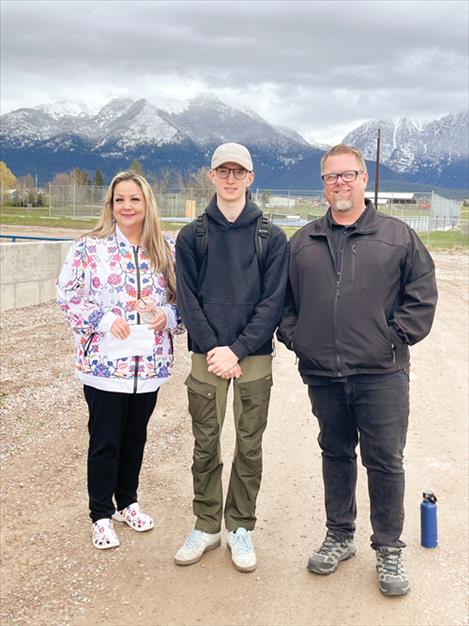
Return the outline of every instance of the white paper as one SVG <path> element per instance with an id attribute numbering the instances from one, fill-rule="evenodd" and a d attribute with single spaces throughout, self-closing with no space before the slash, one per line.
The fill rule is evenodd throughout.
<path id="1" fill-rule="evenodd" d="M 109 360 L 115 360 L 121 358 L 137 356 L 148 356 L 153 354 L 155 338 L 154 331 L 146 325 L 130 325 L 130 335 L 125 339 L 116 338 L 111 332 L 107 332 L 104 337 L 103 346 L 103 355 Z"/>

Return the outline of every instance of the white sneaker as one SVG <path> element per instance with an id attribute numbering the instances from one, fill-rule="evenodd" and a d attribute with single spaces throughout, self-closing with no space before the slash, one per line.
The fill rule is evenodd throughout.
<path id="1" fill-rule="evenodd" d="M 251 532 L 241 527 L 235 532 L 230 531 L 228 534 L 228 538 L 227 545 L 231 552 L 231 558 L 236 569 L 241 572 L 250 572 L 256 570 L 256 553 L 250 537 Z"/>
<path id="2" fill-rule="evenodd" d="M 194 529 L 190 534 L 182 547 L 178 551 L 175 556 L 175 562 L 179 565 L 189 565 L 198 562 L 202 557 L 205 552 L 217 548 L 221 545 L 221 533 L 210 534 L 196 529 Z"/>

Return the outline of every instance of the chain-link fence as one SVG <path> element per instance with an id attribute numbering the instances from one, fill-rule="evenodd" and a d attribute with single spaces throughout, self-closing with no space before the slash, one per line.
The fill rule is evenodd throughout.
<path id="1" fill-rule="evenodd" d="M 446 199 L 431 192 L 391 192 L 378 194 L 378 210 L 403 219 L 418 232 L 443 231 L 461 228 L 461 202 Z M 253 198 L 266 215 L 281 225 L 300 226 L 324 214 L 328 207 L 323 190 L 274 190 L 252 189 Z M 65 186 L 49 185 L 49 217 L 96 218 L 101 212 L 107 187 L 69 185 Z M 186 221 L 203 212 L 213 194 L 213 188 L 198 188 L 192 187 L 165 189 L 154 187 L 160 216 L 164 220 Z M 366 193 L 367 197 L 374 200 L 374 193 Z"/>
<path id="2" fill-rule="evenodd" d="M 107 187 L 68 185 L 49 185 L 49 217 L 70 217 L 78 219 L 89 218 L 95 218 L 101 214 Z M 178 219 L 191 218 L 204 211 L 213 193 L 213 189 L 201 189 L 191 188 L 162 190 L 156 186 L 153 190 L 157 199 L 159 213 L 162 218 L 173 218 Z"/>

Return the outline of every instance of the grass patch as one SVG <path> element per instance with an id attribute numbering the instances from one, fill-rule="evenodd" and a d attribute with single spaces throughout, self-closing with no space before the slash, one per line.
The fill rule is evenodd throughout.
<path id="1" fill-rule="evenodd" d="M 47 208 L 45 215 L 35 213 L 30 215 L 22 214 L 22 215 L 7 213 L 0 213 L 0 225 L 7 225 L 36 226 L 62 228 L 66 228 L 82 230 L 85 232 L 91 230 L 97 222 L 97 218 L 79 219 L 75 219 L 64 217 L 48 217 Z M 176 232 L 181 229 L 184 224 L 173 222 L 162 222 L 162 226 L 165 231 Z"/>
<path id="2" fill-rule="evenodd" d="M 49 208 L 33 208 L 1 207 L 0 224 L 8 225 L 37 226 L 73 229 L 87 231 L 92 230 L 98 218 L 74 219 L 67 217 L 49 217 Z M 418 234 L 426 246 L 432 249 L 446 250 L 460 250 L 465 251 L 469 250 L 469 235 L 459 230 L 424 232 Z M 165 221 L 162 225 L 165 231 L 176 233 L 183 227 L 185 223 Z M 299 228 L 294 226 L 283 226 L 282 228 L 289 239 Z M 469 207 L 462 207 L 461 219 L 469 219 Z"/>
<path id="3" fill-rule="evenodd" d="M 88 230 L 92 228 L 96 222 L 96 220 L 75 220 L 67 218 L 58 218 L 35 215 L 12 215 L 2 213 L 0 216 L 0 225 L 7 225 L 36 226 L 79 229 Z"/>
<path id="4" fill-rule="evenodd" d="M 457 230 L 453 230 L 451 231 L 438 231 L 418 233 L 420 238 L 427 247 L 431 249 L 445 250 L 454 250 L 469 251 L 469 235 Z"/>

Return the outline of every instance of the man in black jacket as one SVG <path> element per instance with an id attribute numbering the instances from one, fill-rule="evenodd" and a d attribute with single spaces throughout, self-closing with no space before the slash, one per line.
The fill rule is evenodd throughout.
<path id="1" fill-rule="evenodd" d="M 254 179 L 252 159 L 246 147 L 233 142 L 218 146 L 213 155 L 209 175 L 216 192 L 205 212 L 205 217 L 184 227 L 179 233 L 176 244 L 177 303 L 189 337 L 189 349 L 193 351 L 191 372 L 186 381 L 195 442 L 192 468 L 194 492 L 193 508 L 196 519 L 195 528 L 175 556 L 176 564 L 186 565 L 198 562 L 206 551 L 219 546 L 223 507 L 220 438 L 230 380 L 234 378 L 234 411 L 236 435 L 236 447 L 224 510 L 225 525 L 228 531 L 227 543 L 235 566 L 240 571 L 254 571 L 257 557 L 250 537 L 256 521 L 255 508 L 262 472 L 262 436 L 266 426 L 272 376 L 272 338 L 283 311 L 287 274 L 286 237 L 282 230 L 267 222 L 260 230 L 261 212 L 251 199 L 248 190 Z"/>
<path id="2" fill-rule="evenodd" d="M 409 346 L 423 339 L 429 332 L 433 321 L 437 297 L 433 260 L 415 232 L 402 221 L 376 211 L 371 202 L 364 197 L 368 176 L 362 154 L 354 148 L 342 144 L 329 149 L 320 163 L 325 196 L 330 206 L 326 215 L 302 228 L 290 240 L 289 280 L 286 309 L 276 336 L 299 357 L 299 371 L 308 388 L 313 411 L 319 422 L 319 444 L 322 450 L 327 534 L 322 546 L 312 554 L 307 569 L 317 574 L 327 575 L 335 571 L 340 562 L 354 556 L 356 465 L 356 447 L 359 440 L 362 461 L 367 470 L 372 526 L 371 546 L 376 552 L 380 590 L 386 595 L 403 595 L 411 588 L 401 559 L 404 491 L 403 452 L 406 438 L 409 408 Z"/>

